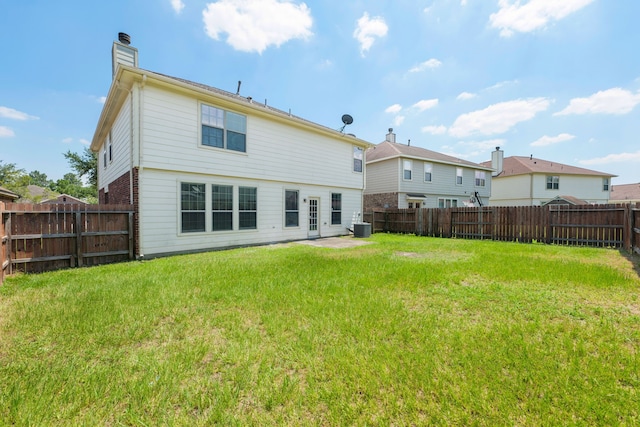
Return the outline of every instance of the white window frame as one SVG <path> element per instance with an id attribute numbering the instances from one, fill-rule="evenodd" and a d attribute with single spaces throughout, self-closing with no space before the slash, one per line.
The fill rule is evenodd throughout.
<path id="1" fill-rule="evenodd" d="M 413 164 L 412 160 L 407 159 L 403 159 L 403 180 L 406 181 L 412 181 L 412 168 Z M 407 175 L 407 171 L 408 173 L 408 178 Z"/>
<path id="2" fill-rule="evenodd" d="M 247 153 L 247 116 L 212 105 L 205 103 L 200 103 L 200 114 L 199 119 L 200 123 L 199 146 L 204 148 L 224 150 L 236 153 Z M 219 129 L 222 133 L 222 145 L 213 145 L 204 143 L 204 126 L 213 129 Z M 229 132 L 244 136 L 243 150 L 239 150 L 234 148 L 229 148 L 230 139 Z M 240 126 L 235 125 L 236 118 L 241 121 Z"/>
<path id="3" fill-rule="evenodd" d="M 456 185 L 461 186 L 463 185 L 463 168 L 459 167 L 457 167 L 456 170 Z"/>
<path id="4" fill-rule="evenodd" d="M 441 208 L 453 208 L 458 207 L 458 199 L 452 198 L 438 198 L 438 207 Z"/>
<path id="5" fill-rule="evenodd" d="M 432 182 L 433 178 L 433 163 L 429 162 L 425 162 L 424 165 L 424 182 Z M 427 174 L 429 175 L 428 178 L 430 179 L 427 179 Z"/>
<path id="6" fill-rule="evenodd" d="M 363 173 L 364 167 L 364 149 L 361 147 L 357 146 L 353 146 L 353 172 L 356 173 Z"/>
<path id="7" fill-rule="evenodd" d="M 610 181 L 608 177 L 605 178 L 604 177 L 602 181 L 603 185 L 603 191 L 608 192 L 610 188 Z"/>
<path id="8" fill-rule="evenodd" d="M 284 192 L 283 208 L 284 216 L 283 220 L 285 228 L 300 228 L 300 191 L 296 189 L 285 189 Z M 296 193 L 296 209 L 287 209 L 287 193 Z M 297 220 L 295 225 L 287 225 L 287 213 L 293 213 L 294 211 L 297 215 Z"/>
<path id="9" fill-rule="evenodd" d="M 475 171 L 475 186 L 478 187 L 485 187 L 486 185 L 486 172 L 484 171 Z"/>
<path id="10" fill-rule="evenodd" d="M 561 178 L 557 175 L 548 175 L 546 176 L 546 180 L 545 189 L 548 190 L 559 190 L 559 178 Z"/>

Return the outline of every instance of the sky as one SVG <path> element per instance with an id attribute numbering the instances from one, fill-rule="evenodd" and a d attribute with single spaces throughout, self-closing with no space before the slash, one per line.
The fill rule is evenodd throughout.
<path id="1" fill-rule="evenodd" d="M 529 156 L 617 175 L 612 184 L 640 183 L 640 1 L 636 0 L 216 0 L 116 0 L 93 2 L 82 0 L 0 0 L 0 37 L 2 44 L 0 67 L 0 160 L 29 172 L 37 170 L 55 180 L 72 171 L 63 155 L 66 151 L 81 152 L 90 144 L 111 83 L 111 48 L 120 31 L 130 35 L 132 46 L 138 48 L 140 68 L 202 83 L 235 93 L 241 80 L 240 94 L 336 130 L 342 127 L 341 115 L 350 114 L 354 120 L 344 131 L 374 144 L 384 141 L 389 128 L 393 128 L 398 142 L 422 147 L 477 163 L 489 160 L 498 145 L 507 156 Z"/>

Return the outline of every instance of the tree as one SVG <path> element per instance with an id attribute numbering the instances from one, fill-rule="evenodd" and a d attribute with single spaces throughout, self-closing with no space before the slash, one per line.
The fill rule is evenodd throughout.
<path id="1" fill-rule="evenodd" d="M 68 150 L 64 155 L 71 167 L 76 173 L 79 178 L 86 177 L 87 181 L 91 187 L 95 188 L 94 192 L 97 192 L 97 155 L 86 146 L 82 154 L 75 153 Z"/>
<path id="2" fill-rule="evenodd" d="M 0 160 L 0 186 L 3 186 L 13 191 L 18 183 L 21 177 L 25 175 L 24 169 L 18 169 L 15 164 L 9 163 L 3 164 L 3 160 Z"/>
<path id="3" fill-rule="evenodd" d="M 54 184 L 54 182 L 48 178 L 46 174 L 36 170 L 29 173 L 28 175 L 30 179 L 30 185 L 35 185 L 46 188 L 51 188 Z"/>

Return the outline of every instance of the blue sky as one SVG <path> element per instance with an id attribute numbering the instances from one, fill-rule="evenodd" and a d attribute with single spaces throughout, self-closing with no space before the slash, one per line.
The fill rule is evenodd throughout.
<path id="1" fill-rule="evenodd" d="M 236 92 L 238 80 L 242 81 L 241 94 L 331 128 L 340 129 L 344 112 L 353 116 L 354 122 L 344 130 L 372 143 L 382 142 L 389 127 L 394 128 L 398 141 L 478 162 L 489 160 L 491 151 L 500 146 L 507 156 L 530 156 L 615 174 L 613 184 L 640 183 L 640 0 L 307 0 L 113 0 L 106 2 L 38 0 L 0 0 L 0 36 L 3 42 L 0 70 L 0 160 L 30 171 L 38 170 L 57 180 L 70 171 L 62 152 L 83 150 L 91 139 L 111 82 L 111 47 L 119 31 L 128 33 L 139 52 L 139 67 Z"/>

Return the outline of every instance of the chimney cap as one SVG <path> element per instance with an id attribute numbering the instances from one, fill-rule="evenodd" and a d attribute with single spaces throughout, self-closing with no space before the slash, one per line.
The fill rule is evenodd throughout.
<path id="1" fill-rule="evenodd" d="M 393 132 L 393 128 L 389 128 L 388 130 L 390 134 L 391 133 Z"/>
<path id="2" fill-rule="evenodd" d="M 129 35 L 123 32 L 119 32 L 118 35 L 118 41 L 123 44 L 126 45 L 130 45 L 131 40 Z"/>

